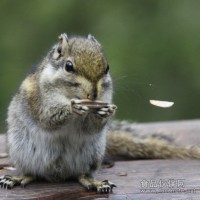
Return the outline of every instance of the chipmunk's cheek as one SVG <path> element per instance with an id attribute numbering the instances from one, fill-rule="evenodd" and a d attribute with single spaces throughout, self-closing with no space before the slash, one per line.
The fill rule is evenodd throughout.
<path id="1" fill-rule="evenodd" d="M 98 81 L 97 86 L 97 98 L 100 97 L 101 97 L 102 91 L 102 81 L 100 81 L 102 80 Z"/>
<path id="2" fill-rule="evenodd" d="M 83 91 L 81 90 L 77 90 L 79 91 L 75 92 L 75 98 L 78 99 L 85 99 L 85 97 L 83 96 L 85 96 Z"/>
<path id="3" fill-rule="evenodd" d="M 98 85 L 97 83 L 98 93 L 98 100 L 105 101 L 103 102 L 111 103 L 112 99 L 112 81 L 109 79 L 105 79 L 107 78 L 99 80 Z"/>
<path id="4" fill-rule="evenodd" d="M 73 92 L 73 97 L 71 98 L 76 99 L 86 99 L 87 97 L 85 90 L 81 87 L 74 89 Z"/>

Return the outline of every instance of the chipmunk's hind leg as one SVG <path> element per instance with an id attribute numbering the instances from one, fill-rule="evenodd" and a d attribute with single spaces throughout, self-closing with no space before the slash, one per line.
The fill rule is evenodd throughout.
<path id="1" fill-rule="evenodd" d="M 25 176 L 14 176 L 7 175 L 0 177 L 0 187 L 3 188 L 7 189 L 11 189 L 15 186 L 19 185 L 23 187 L 24 187 L 31 182 L 35 180 L 34 179 L 33 177 Z"/>
<path id="2" fill-rule="evenodd" d="M 113 183 L 107 180 L 101 181 L 96 180 L 85 175 L 83 175 L 79 177 L 79 183 L 89 190 L 96 190 L 98 194 L 99 193 L 111 193 L 114 187 L 115 187 L 117 186 Z"/>

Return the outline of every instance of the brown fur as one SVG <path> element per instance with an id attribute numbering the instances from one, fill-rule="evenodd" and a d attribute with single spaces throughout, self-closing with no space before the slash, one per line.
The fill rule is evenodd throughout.
<path id="1" fill-rule="evenodd" d="M 141 139 L 141 138 L 134 136 L 126 132 L 118 131 L 112 131 L 114 132 L 110 132 L 107 136 L 107 154 L 114 156 L 120 156 L 133 159 L 180 159 L 191 158 L 200 159 L 200 149 L 196 147 L 184 147 L 172 145 L 165 141 L 160 139 L 152 138 Z"/>
<path id="2" fill-rule="evenodd" d="M 105 66 L 106 61 L 105 60 L 102 52 L 100 51 L 99 50 L 99 46 L 97 43 L 95 47 L 93 44 L 92 49 L 90 43 L 86 43 L 84 39 L 80 38 L 78 39 L 80 40 L 73 40 L 72 39 L 71 44 L 73 44 L 71 51 L 72 53 L 73 51 L 72 57 L 76 58 L 74 61 L 77 67 L 77 73 L 86 78 L 94 82 L 96 82 L 102 77 L 105 70 L 104 66 Z M 91 43 L 93 43 L 92 40 Z M 78 41 L 81 40 L 83 41 Z"/>

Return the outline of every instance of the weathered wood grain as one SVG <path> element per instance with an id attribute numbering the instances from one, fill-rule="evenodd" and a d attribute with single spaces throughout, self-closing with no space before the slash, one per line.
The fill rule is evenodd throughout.
<path id="1" fill-rule="evenodd" d="M 108 199 L 115 200 L 128 199 L 132 200 L 139 199 L 160 199 L 166 199 L 181 200 L 179 199 L 195 200 L 200 199 L 200 161 L 196 160 L 139 160 L 135 161 L 131 161 L 115 162 L 114 167 L 110 168 L 101 169 L 95 177 L 101 180 L 109 179 L 117 185 L 112 194 L 96 194 L 96 192 L 88 192 L 77 183 L 76 182 L 56 183 L 39 182 L 39 181 L 33 183 L 24 188 L 17 187 L 11 190 L 0 189 L 0 199 L 15 199 L 22 200 L 29 199 L 52 200 L 57 199 L 61 200 L 68 199 L 82 199 L 86 200 L 93 199 Z M 195 144 L 200 144 L 200 120 L 195 120 L 193 121 L 159 123 L 139 124 L 134 125 L 134 131 L 149 135 L 157 133 L 162 133 L 172 135 L 175 139 L 175 143 L 184 145 Z M 156 182 L 173 180 L 175 181 L 180 180 L 183 182 L 183 187 L 178 187 L 175 184 L 174 188 L 169 187 L 158 187 L 154 188 L 150 187 L 142 187 L 142 181 L 152 181 Z M 6 174 L 12 174 L 14 172 L 3 169 L 4 166 L 9 164 L 9 160 L 4 158 L 5 159 L 0 159 L 0 176 Z M 0 153 L 5 152 L 5 135 L 0 135 Z"/>
<path id="2" fill-rule="evenodd" d="M 36 182 L 29 185 L 25 188 L 16 187 L 12 190 L 0 189 L 0 199 L 63 199 L 93 199 L 97 198 L 122 199 L 161 199 L 164 197 L 169 197 L 163 199 L 178 199 L 200 197 L 200 162 L 194 160 L 190 161 L 178 160 L 177 161 L 173 160 L 147 160 L 143 161 L 138 161 L 116 162 L 114 168 L 104 169 L 97 174 L 97 178 L 102 180 L 107 179 L 111 180 L 118 185 L 114 190 L 113 194 L 106 195 L 102 194 L 96 194 L 96 192 L 89 192 L 84 189 L 76 182 L 58 183 Z M 162 193 L 162 189 L 170 190 L 172 188 L 154 188 L 158 193 L 154 193 L 147 191 L 151 188 L 145 188 L 141 187 L 141 181 L 146 180 L 148 181 L 153 180 L 157 181 L 162 180 L 169 180 L 171 179 L 180 180 L 184 180 L 184 188 L 180 188 L 188 192 L 168 192 Z M 11 174 L 11 172 L 4 170 L 0 170 L 0 175 L 7 174 Z M 127 176 L 122 176 L 118 175 L 122 172 L 126 172 Z M 140 191 L 143 189 L 148 189 L 145 191 Z M 174 189 L 180 189 L 175 187 Z"/>

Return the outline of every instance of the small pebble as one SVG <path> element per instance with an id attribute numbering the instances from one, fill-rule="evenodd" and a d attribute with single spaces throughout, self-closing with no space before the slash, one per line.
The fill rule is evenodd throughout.
<path id="1" fill-rule="evenodd" d="M 6 153 L 0 153 L 0 158 L 7 158 L 8 156 L 8 154 Z"/>
<path id="2" fill-rule="evenodd" d="M 17 169 L 13 167 L 4 167 L 5 170 L 14 171 Z"/>
<path id="3" fill-rule="evenodd" d="M 120 172 L 119 171 L 118 176 L 127 176 L 127 173 L 125 172 Z"/>

